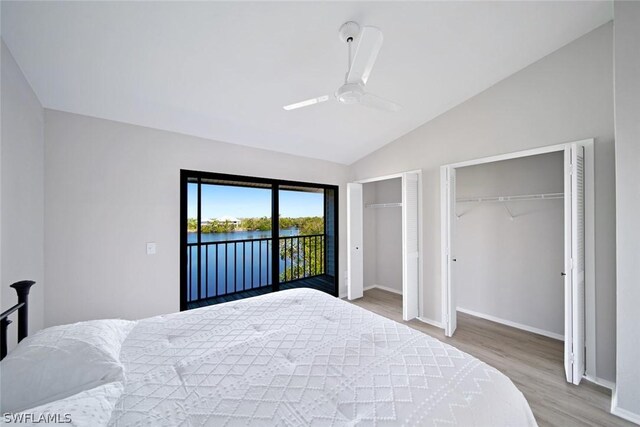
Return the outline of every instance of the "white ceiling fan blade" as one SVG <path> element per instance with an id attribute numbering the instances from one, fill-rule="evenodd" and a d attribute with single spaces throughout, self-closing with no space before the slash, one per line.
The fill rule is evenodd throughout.
<path id="1" fill-rule="evenodd" d="M 369 93 L 364 93 L 360 99 L 360 103 L 365 106 L 393 112 L 399 111 L 402 107 L 400 105 L 377 96 Z"/>
<path id="2" fill-rule="evenodd" d="M 296 103 L 287 105 L 282 108 L 287 111 L 304 107 L 308 106 L 327 101 L 329 98 L 328 94 L 323 96 L 306 100 Z"/>
<path id="3" fill-rule="evenodd" d="M 383 39 L 382 33 L 378 28 L 364 26 L 357 38 L 357 45 L 355 53 L 352 60 L 351 67 L 347 75 L 347 83 L 353 83 L 362 82 L 362 84 L 366 84 L 375 63 L 379 51 L 382 45 Z"/>

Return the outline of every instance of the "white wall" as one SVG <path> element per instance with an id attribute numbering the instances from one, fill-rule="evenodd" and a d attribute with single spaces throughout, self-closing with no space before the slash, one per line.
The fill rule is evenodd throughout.
<path id="1" fill-rule="evenodd" d="M 440 165 L 565 142 L 595 138 L 596 212 L 596 258 L 597 376 L 614 381 L 615 371 L 615 232 L 613 110 L 612 27 L 609 23 L 580 38 L 413 131 L 352 165 L 351 172 L 354 180 L 417 169 L 423 169 L 423 262 L 424 280 L 422 317 L 441 321 L 440 244 Z"/>
<path id="2" fill-rule="evenodd" d="M 45 145 L 46 209 L 45 274 L 48 285 L 46 291 L 45 325 L 53 325 L 86 319 L 112 317 L 140 318 L 179 310 L 179 228 L 180 206 L 179 169 L 188 169 L 287 179 L 340 185 L 340 236 L 346 236 L 345 205 L 346 167 L 338 164 L 223 143 L 157 130 L 45 109 Z M 146 256 L 145 242 L 157 242 L 157 255 Z M 345 237 L 340 240 L 340 270 L 345 268 Z M 341 293 L 345 291 L 343 280 L 340 276 Z"/>
<path id="3" fill-rule="evenodd" d="M 364 287 L 379 286 L 402 292 L 402 211 L 400 207 L 390 208 L 365 208 L 363 225 L 364 237 L 363 241 L 364 255 Z M 364 184 L 363 199 L 365 205 L 372 203 L 400 203 L 402 196 L 402 182 L 401 178 L 388 179 Z"/>
<path id="4" fill-rule="evenodd" d="M 377 224 L 376 228 L 377 238 L 376 256 L 377 260 L 376 267 L 377 285 L 397 290 L 395 291 L 402 292 L 402 211 L 400 207 L 369 209 L 375 211 Z M 376 197 L 377 203 L 400 203 L 402 198 L 402 182 L 401 178 L 392 179 L 376 182 Z"/>
<path id="5" fill-rule="evenodd" d="M 615 1 L 614 5 L 615 23 L 615 101 L 616 121 L 615 125 L 616 147 L 617 249 L 618 258 L 617 271 L 617 387 L 613 404 L 613 410 L 640 424 L 640 318 L 640 213 L 640 36 L 640 2 Z"/>
<path id="6" fill-rule="evenodd" d="M 457 214 L 462 215 L 456 224 L 455 249 L 455 275 L 458 307 L 541 330 L 556 335 L 564 336 L 564 281 L 560 274 L 564 269 L 564 208 L 562 199 L 513 202 L 507 204 L 515 218 L 511 220 L 509 214 L 502 203 L 457 203 Z M 458 198 L 553 193 L 564 193 L 564 152 L 546 154 L 456 169 L 456 190 Z"/>
<path id="7" fill-rule="evenodd" d="M 1 166 L 1 245 L 0 286 L 1 310 L 5 310 L 17 302 L 15 291 L 9 285 L 20 280 L 32 280 L 37 281 L 30 293 L 29 328 L 32 332 L 43 327 L 44 265 L 44 115 L 42 107 L 4 42 L 1 41 L 1 146 L 0 150 Z M 9 348 L 16 345 L 16 322 L 9 327 Z M 11 320 L 17 320 L 14 314 Z"/>

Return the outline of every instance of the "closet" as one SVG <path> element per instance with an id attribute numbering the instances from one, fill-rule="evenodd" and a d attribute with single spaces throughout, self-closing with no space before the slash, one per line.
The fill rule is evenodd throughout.
<path id="1" fill-rule="evenodd" d="M 422 271 L 421 222 L 421 171 L 411 171 L 348 183 L 347 188 L 347 297 L 351 300 L 364 297 L 364 290 L 375 287 L 402 295 L 402 315 L 404 320 L 409 320 L 420 316 L 420 295 Z"/>
<path id="2" fill-rule="evenodd" d="M 363 212 L 364 282 L 364 290 L 378 288 L 402 295 L 402 182 L 400 177 L 386 180 L 372 182 L 363 184 L 363 200 L 364 208 Z"/>
<path id="3" fill-rule="evenodd" d="M 557 339 L 564 340 L 564 280 L 561 274 L 564 270 L 564 159 L 562 151 L 546 154 L 458 168 L 456 184 L 456 230 L 454 238 L 455 254 L 457 311 L 488 319 Z"/>
<path id="4" fill-rule="evenodd" d="M 471 160 L 441 166 L 441 255 L 443 324 L 446 336 L 453 336 L 458 325 L 457 312 L 462 312 L 564 341 L 564 366 L 567 381 L 576 384 L 595 367 L 595 347 L 591 344 L 595 335 L 594 228 L 594 201 L 593 140 L 591 139 Z"/>

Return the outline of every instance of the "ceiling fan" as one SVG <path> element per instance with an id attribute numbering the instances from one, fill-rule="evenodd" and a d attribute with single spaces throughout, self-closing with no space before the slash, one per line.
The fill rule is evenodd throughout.
<path id="1" fill-rule="evenodd" d="M 348 45 L 348 68 L 343 85 L 337 89 L 334 95 L 337 101 L 343 104 L 360 104 L 365 106 L 388 111 L 398 111 L 402 108 L 397 104 L 364 91 L 366 84 L 374 65 L 383 41 L 383 34 L 378 28 L 370 26 L 361 27 L 356 22 L 350 21 L 342 25 L 339 30 L 339 35 L 342 41 Z M 329 94 L 284 106 L 283 108 L 288 111 L 320 103 L 329 100 Z M 354 41 L 358 41 L 355 53 L 352 58 L 352 45 Z"/>

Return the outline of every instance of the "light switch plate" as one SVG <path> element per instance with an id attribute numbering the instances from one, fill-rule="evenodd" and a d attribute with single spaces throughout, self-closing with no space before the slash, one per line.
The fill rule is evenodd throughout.
<path id="1" fill-rule="evenodd" d="M 151 255 L 156 254 L 156 243 L 154 242 L 148 242 L 146 245 L 146 251 L 147 255 Z"/>

